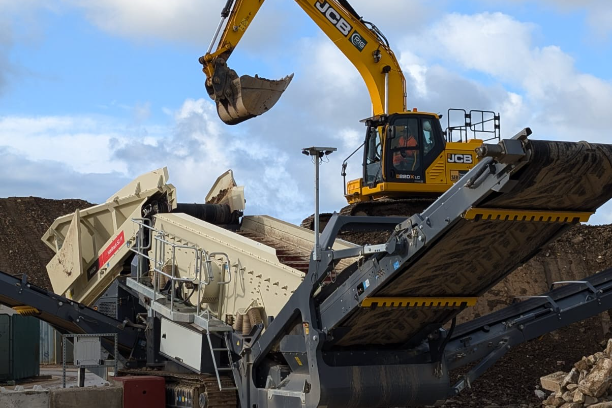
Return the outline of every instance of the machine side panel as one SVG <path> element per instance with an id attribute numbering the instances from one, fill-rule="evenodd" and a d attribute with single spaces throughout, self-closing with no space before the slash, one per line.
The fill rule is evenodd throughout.
<path id="1" fill-rule="evenodd" d="M 161 330 L 160 353 L 173 360 L 178 361 L 199 373 L 201 370 L 201 365 L 203 346 L 205 339 L 204 335 L 200 332 L 190 330 L 181 325 L 164 318 L 161 318 Z"/>
<path id="2" fill-rule="evenodd" d="M 222 285 L 219 297 L 221 301 L 221 308 L 218 312 L 218 316 L 233 315 L 240 309 L 246 309 L 254 304 L 265 305 L 265 311 L 267 315 L 276 315 L 285 304 L 293 292 L 302 281 L 304 273 L 283 264 L 278 260 L 275 250 L 263 244 L 184 214 L 157 214 L 155 227 L 166 233 L 166 239 L 175 240 L 183 244 L 193 245 L 209 253 L 226 254 L 230 261 L 230 274 L 226 273 L 223 279 L 230 282 Z M 193 275 L 193 268 L 186 265 L 178 265 L 179 270 L 191 270 Z M 211 284 L 220 284 L 214 280 Z"/>

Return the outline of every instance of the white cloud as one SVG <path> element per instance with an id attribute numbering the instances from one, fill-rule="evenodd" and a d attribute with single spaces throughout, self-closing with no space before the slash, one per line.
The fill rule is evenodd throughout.
<path id="1" fill-rule="evenodd" d="M 185 0 L 177 1 L 155 0 L 134 0 L 130 1 L 114 0 L 83 1 L 78 0 L 61 0 L 62 3 L 81 9 L 89 21 L 102 30 L 112 35 L 146 43 L 151 43 L 160 39 L 200 47 L 202 55 L 205 53 L 221 18 L 220 14 L 227 0 Z M 282 41 L 282 32 L 291 28 L 292 21 L 275 7 L 274 3 L 270 2 L 262 7 L 240 44 L 241 52 L 258 53 L 268 51 L 271 44 Z M 268 24 L 272 20 L 276 24 Z"/>
<path id="2" fill-rule="evenodd" d="M 562 12 L 568 12 L 585 11 L 587 21 L 592 31 L 602 39 L 608 37 L 612 31 L 612 3 L 608 0 L 538 0 L 540 2 Z M 485 0 L 489 3 L 500 3 L 502 0 Z M 525 0 L 511 0 L 514 2 L 521 3 L 525 2 Z M 503 0 L 503 4 L 508 2 L 508 0 Z"/>
<path id="3" fill-rule="evenodd" d="M 395 40 L 408 33 L 422 29 L 432 18 L 436 17 L 438 11 L 438 7 L 432 7 L 430 3 L 422 0 L 403 0 L 398 2 L 397 0 L 379 0 L 375 1 L 367 0 L 353 0 L 349 2 L 363 19 L 376 25 L 393 45 Z"/>
<path id="4" fill-rule="evenodd" d="M 238 129 L 221 126 L 211 101 L 202 99 L 187 101 L 173 113 L 173 125 L 166 127 L 144 126 L 132 129 L 129 123 L 112 123 L 109 117 L 0 117 L 0 156 L 5 164 L 0 195 L 35 195 L 55 198 L 66 197 L 81 197 L 98 202 L 120 188 L 125 181 L 155 168 L 169 166 L 172 181 L 178 188 L 179 200 L 189 202 L 202 202 L 217 176 L 232 167 L 238 181 L 246 186 L 249 213 L 268 213 L 296 223 L 307 216 L 310 206 L 305 204 L 306 195 L 292 176 L 297 173 L 292 157 L 256 135 L 242 135 Z M 56 183 L 49 183 L 52 173 L 60 174 Z M 101 183 L 107 188 L 100 192 Z M 303 158 L 297 150 L 294 155 Z M 96 190 L 98 197 L 90 190 Z"/>
<path id="5" fill-rule="evenodd" d="M 596 213 L 590 218 L 589 224 L 594 225 L 603 225 L 612 224 L 612 202 L 608 202 L 598 209 Z"/>
<path id="6" fill-rule="evenodd" d="M 221 1 L 208 1 L 186 0 L 177 2 L 137 0 L 130 1 L 114 0 L 104 0 L 92 2 L 86 2 L 78 0 L 62 0 L 63 2 L 76 7 L 84 9 L 86 17 L 100 28 L 112 34 L 141 40 L 149 38 L 163 38 L 171 40 L 181 40 L 202 41 L 206 28 L 215 24 L 212 10 L 222 10 L 212 5 L 219 5 Z M 220 12 L 214 12 L 217 16 Z"/>
<path id="7" fill-rule="evenodd" d="M 0 185 L 0 197 L 36 196 L 53 199 L 78 198 L 94 203 L 100 203 L 106 200 L 107 196 L 129 182 L 130 178 L 117 172 L 97 173 L 82 173 L 72 170 L 69 165 L 61 162 L 49 160 L 41 160 L 35 161 L 24 158 L 21 154 L 15 153 L 4 147 L 0 146 L 0 156 L 3 164 L 0 168 L 0 177 L 3 181 Z"/>
<path id="8" fill-rule="evenodd" d="M 10 116 L 0 118 L 0 145 L 9 148 L 11 152 L 31 161 L 51 161 L 64 163 L 72 170 L 81 173 L 107 173 L 112 171 L 125 172 L 125 166 L 111 159 L 112 150 L 126 142 L 125 130 L 111 124 L 109 120 L 83 117 L 20 117 Z"/>
<path id="9" fill-rule="evenodd" d="M 305 197 L 294 177 L 297 172 L 293 158 L 266 139 L 266 134 L 248 133 L 244 135 L 244 130 L 223 125 L 218 118 L 213 103 L 207 100 L 186 100 L 174 114 L 174 125 L 168 129 L 165 137 L 156 138 L 153 144 L 146 144 L 141 141 L 131 140 L 115 151 L 113 157 L 126 165 L 130 174 L 136 175 L 156 167 L 168 166 L 171 174 L 171 182 L 177 186 L 180 201 L 201 202 L 216 178 L 227 169 L 233 168 L 237 182 L 246 186 L 247 209 L 248 213 L 268 213 L 293 222 L 299 222 L 308 210 L 303 204 Z M 294 157 L 299 155 L 299 151 L 295 151 Z M 268 138 L 278 136 L 267 134 Z"/>
<path id="10" fill-rule="evenodd" d="M 495 104 L 496 109 L 507 109 L 511 124 L 518 119 L 516 112 L 524 114 L 522 127 L 531 125 L 540 137 L 564 140 L 588 139 L 593 142 L 607 142 L 608 138 L 606 133 L 608 112 L 607 107 L 612 105 L 612 85 L 609 81 L 577 71 L 573 58 L 556 46 L 537 47 L 533 45 L 535 26 L 530 23 L 524 23 L 502 13 L 483 13 L 472 15 L 449 14 L 434 25 L 408 40 L 405 44 L 418 44 L 409 51 L 425 59 L 424 66 L 440 60 L 446 66 L 489 79 L 501 87 L 515 89 Z M 449 87 L 450 92 L 456 93 L 457 87 Z M 502 115 L 502 125 L 507 122 Z M 424 86 L 420 85 L 421 94 Z M 474 90 L 481 86 L 475 85 Z"/>

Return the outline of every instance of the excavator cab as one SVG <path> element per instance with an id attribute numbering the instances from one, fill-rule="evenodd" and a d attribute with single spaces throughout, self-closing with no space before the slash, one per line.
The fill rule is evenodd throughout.
<path id="1" fill-rule="evenodd" d="M 444 140 L 442 130 L 437 115 L 414 113 L 393 114 L 389 118 L 386 133 L 384 169 L 385 180 L 404 183 L 425 183 L 425 171 L 444 148 Z"/>
<path id="2" fill-rule="evenodd" d="M 387 198 L 430 198 L 440 195 L 457 179 L 457 175 L 463 174 L 476 164 L 474 149 L 480 145 L 482 141 L 472 141 L 465 143 L 447 143 L 440 122 L 440 116 L 432 113 L 413 111 L 387 115 L 380 115 L 364 120 L 367 128 L 364 145 L 363 168 L 364 172 L 362 178 L 345 183 L 345 197 L 350 204 Z M 345 177 L 347 164 L 345 159 L 342 173 Z"/>

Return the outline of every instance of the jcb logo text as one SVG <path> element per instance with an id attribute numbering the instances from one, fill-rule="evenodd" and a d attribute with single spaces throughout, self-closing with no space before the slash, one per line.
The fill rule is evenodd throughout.
<path id="1" fill-rule="evenodd" d="M 472 155 L 466 154 L 448 154 L 448 162 L 451 163 L 467 164 L 471 164 L 473 163 L 473 159 Z"/>
<path id="2" fill-rule="evenodd" d="M 317 0 L 315 6 L 344 36 L 348 36 L 352 29 L 352 26 L 343 18 L 342 18 L 341 14 L 332 7 L 330 5 L 327 1 L 323 0 Z"/>

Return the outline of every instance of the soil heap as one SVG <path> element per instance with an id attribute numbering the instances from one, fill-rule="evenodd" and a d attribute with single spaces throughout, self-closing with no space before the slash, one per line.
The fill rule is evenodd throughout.
<path id="1" fill-rule="evenodd" d="M 76 199 L 60 200 L 54 200 L 35 197 L 12 197 L 0 199 L 0 271 L 19 276 L 26 274 L 30 282 L 49 290 L 52 289 L 46 270 L 46 265 L 54 254 L 40 239 L 57 217 L 73 212 L 77 209 L 83 209 L 94 205 L 85 201 Z"/>

